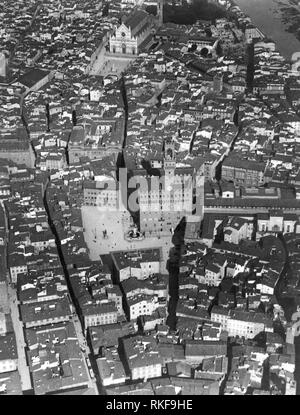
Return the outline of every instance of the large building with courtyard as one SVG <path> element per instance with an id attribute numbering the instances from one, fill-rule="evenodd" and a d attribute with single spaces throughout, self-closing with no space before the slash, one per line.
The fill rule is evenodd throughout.
<path id="1" fill-rule="evenodd" d="M 71 133 L 68 145 L 68 154 L 70 163 L 75 163 L 79 161 L 81 157 L 88 157 L 93 160 L 99 160 L 110 155 L 118 155 L 122 150 L 124 138 L 125 124 L 124 117 L 105 119 L 97 122 L 85 122 L 80 125 L 76 125 L 73 129 Z"/>
<path id="2" fill-rule="evenodd" d="M 136 170 L 135 175 L 144 174 L 149 186 L 139 186 L 139 203 L 140 207 L 139 216 L 139 222 L 140 231 L 146 236 L 163 236 L 172 235 L 177 226 L 184 220 L 186 229 L 192 235 L 196 236 L 199 229 L 203 213 L 203 206 L 204 180 L 201 181 L 200 173 L 196 171 L 193 167 L 177 167 L 174 142 L 171 140 L 164 144 L 164 160 L 162 169 L 157 169 L 157 175 L 148 174 L 148 171 Z"/>

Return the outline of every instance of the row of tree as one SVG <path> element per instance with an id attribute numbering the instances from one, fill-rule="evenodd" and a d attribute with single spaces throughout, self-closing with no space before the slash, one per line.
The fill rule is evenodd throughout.
<path id="1" fill-rule="evenodd" d="M 164 22 L 167 23 L 171 22 L 176 24 L 191 25 L 195 23 L 198 19 L 212 21 L 218 18 L 226 17 L 226 11 L 218 5 L 214 3 L 211 3 L 207 0 L 193 0 L 193 4 L 189 4 L 184 0 L 182 6 L 177 6 L 168 4 L 164 5 Z M 147 11 L 155 16 L 157 12 L 156 6 L 148 6 Z"/>

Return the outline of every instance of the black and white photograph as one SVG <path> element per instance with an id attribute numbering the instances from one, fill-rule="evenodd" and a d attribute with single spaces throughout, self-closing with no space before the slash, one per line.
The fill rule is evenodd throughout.
<path id="1" fill-rule="evenodd" d="M 10 396 L 22 406 L 22 396 L 56 399 L 83 401 L 88 412 L 88 398 L 101 413 L 139 413 L 199 410 L 206 396 L 250 396 L 268 396 L 300 395 L 300 0 L 0 0 L 0 405 Z"/>

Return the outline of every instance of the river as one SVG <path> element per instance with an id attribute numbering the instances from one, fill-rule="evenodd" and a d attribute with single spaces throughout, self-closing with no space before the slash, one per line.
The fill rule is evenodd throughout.
<path id="1" fill-rule="evenodd" d="M 264 34 L 272 39 L 276 42 L 278 50 L 285 58 L 290 59 L 294 52 L 300 52 L 300 40 L 298 40 L 294 34 L 287 31 L 288 25 L 284 23 L 283 18 L 284 16 L 282 11 L 282 7 L 287 7 L 291 6 L 292 2 L 291 0 L 234 0 L 234 3 L 240 7 L 252 20 L 253 24 L 259 28 Z M 297 7 L 300 15 L 300 6 L 294 6 Z"/>

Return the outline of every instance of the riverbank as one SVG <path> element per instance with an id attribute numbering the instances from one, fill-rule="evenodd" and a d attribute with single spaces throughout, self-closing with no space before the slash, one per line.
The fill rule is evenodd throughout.
<path id="1" fill-rule="evenodd" d="M 235 0 L 231 2 L 240 8 L 251 20 L 254 25 L 275 42 L 279 51 L 285 58 L 290 59 L 294 52 L 300 52 L 300 8 L 294 4 L 293 0 Z"/>

